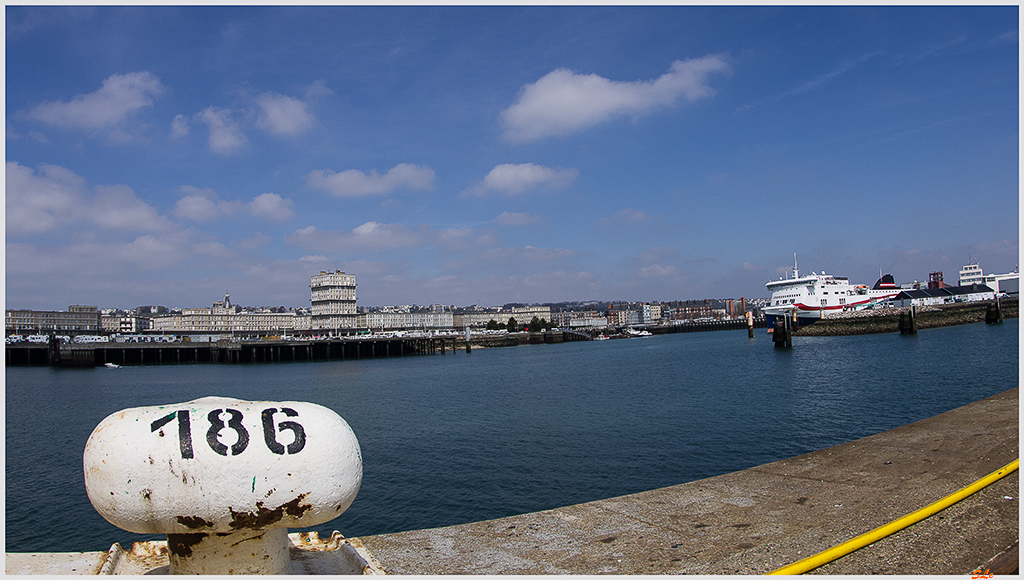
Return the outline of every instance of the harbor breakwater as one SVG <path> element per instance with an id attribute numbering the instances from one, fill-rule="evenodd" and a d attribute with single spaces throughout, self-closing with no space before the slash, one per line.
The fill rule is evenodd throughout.
<path id="1" fill-rule="evenodd" d="M 900 332 L 899 323 L 900 315 L 910 312 L 910 307 L 891 308 L 836 314 L 794 331 L 793 336 L 831 336 L 865 334 L 891 333 Z M 982 301 L 967 303 L 916 307 L 916 329 L 927 329 L 985 321 L 988 310 L 993 301 Z M 1003 318 L 1018 318 L 1018 299 L 1001 299 L 1000 304 Z"/>

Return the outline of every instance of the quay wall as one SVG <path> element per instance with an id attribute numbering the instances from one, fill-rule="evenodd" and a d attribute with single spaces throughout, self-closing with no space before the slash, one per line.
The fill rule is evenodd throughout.
<path id="1" fill-rule="evenodd" d="M 828 317 L 808 326 L 804 326 L 793 332 L 793 336 L 831 336 L 899 332 L 899 314 L 911 311 L 909 306 L 876 310 L 872 310 L 841 314 Z M 918 307 L 916 311 L 917 329 L 926 329 L 985 321 L 988 308 L 992 301 Z M 1018 318 L 1018 299 L 1002 299 L 1001 304 L 1003 318 Z"/>

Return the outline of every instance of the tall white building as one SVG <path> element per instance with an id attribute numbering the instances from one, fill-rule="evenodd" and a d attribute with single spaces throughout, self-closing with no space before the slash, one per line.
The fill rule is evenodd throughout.
<path id="1" fill-rule="evenodd" d="M 1019 268 L 1015 267 L 1014 271 L 1006 274 L 994 274 L 985 275 L 979 264 L 975 263 L 965 265 L 960 271 L 959 276 L 959 286 L 969 286 L 973 284 L 985 284 L 997 294 L 1005 293 L 1014 296 L 1019 295 Z"/>
<path id="2" fill-rule="evenodd" d="M 980 265 L 976 263 L 972 263 L 964 266 L 959 273 L 959 286 L 968 286 L 974 284 L 984 284 L 984 275 Z"/>
<path id="3" fill-rule="evenodd" d="M 356 328 L 357 324 L 356 299 L 356 287 L 355 276 L 337 270 L 331 273 L 324 271 L 311 277 L 311 330 L 344 330 Z"/>

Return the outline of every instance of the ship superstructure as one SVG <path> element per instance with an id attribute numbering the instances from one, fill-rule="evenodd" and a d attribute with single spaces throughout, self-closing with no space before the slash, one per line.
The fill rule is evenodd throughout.
<path id="1" fill-rule="evenodd" d="M 891 298 L 898 294 L 900 290 L 891 274 L 885 274 L 870 288 L 865 285 L 852 285 L 847 278 L 815 272 L 801 277 L 795 257 L 792 277 L 766 283 L 766 287 L 772 294 L 769 305 L 763 309 L 768 327 L 772 328 L 776 320 L 796 315 L 798 326 L 804 326 L 835 312 L 844 312 L 864 309 Z"/>

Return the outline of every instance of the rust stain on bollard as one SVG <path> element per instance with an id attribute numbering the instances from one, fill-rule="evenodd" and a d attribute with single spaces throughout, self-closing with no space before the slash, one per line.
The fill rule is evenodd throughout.
<path id="1" fill-rule="evenodd" d="M 192 547 L 200 543 L 206 536 L 206 534 L 196 533 L 192 534 L 167 534 L 167 545 L 169 552 L 177 556 L 184 557 L 188 557 L 192 555 Z"/>
<path id="2" fill-rule="evenodd" d="M 200 517 L 196 516 L 176 516 L 176 521 L 192 529 L 197 529 L 205 527 L 213 527 L 212 523 L 207 521 Z"/>
<path id="3" fill-rule="evenodd" d="M 242 529 L 247 528 L 258 529 L 280 521 L 285 513 L 296 518 L 300 517 L 313 506 L 308 505 L 299 504 L 308 494 L 304 493 L 292 500 L 283 504 L 272 510 L 266 508 L 263 502 L 257 502 L 255 512 L 236 512 L 229 507 L 233 520 L 229 524 L 232 529 Z"/>

